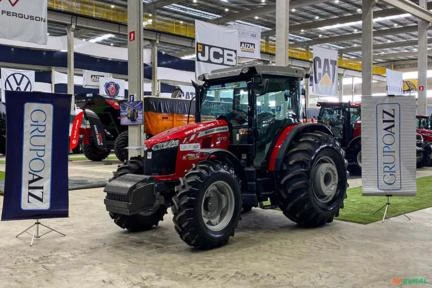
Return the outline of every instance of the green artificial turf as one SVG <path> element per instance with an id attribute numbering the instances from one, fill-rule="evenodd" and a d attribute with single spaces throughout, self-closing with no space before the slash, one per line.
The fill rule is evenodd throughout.
<path id="1" fill-rule="evenodd" d="M 347 190 L 348 198 L 344 200 L 345 205 L 344 209 L 341 209 L 340 216 L 336 219 L 363 224 L 367 224 L 381 220 L 383 216 L 384 210 L 382 210 L 375 214 L 373 213 L 386 203 L 386 196 L 361 196 L 362 187 L 358 187 Z M 388 217 L 392 217 L 427 208 L 432 206 L 432 177 L 417 178 L 417 195 L 414 197 L 399 197 L 393 196 L 390 200 L 391 205 L 389 206 Z"/>
<path id="2" fill-rule="evenodd" d="M 5 177 L 5 172 L 1 171 L 0 172 L 0 181 L 4 181 Z"/>

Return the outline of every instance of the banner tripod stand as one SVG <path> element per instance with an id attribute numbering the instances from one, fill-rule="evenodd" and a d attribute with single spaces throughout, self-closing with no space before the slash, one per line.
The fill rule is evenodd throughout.
<path id="1" fill-rule="evenodd" d="M 32 246 L 34 242 L 35 239 L 39 239 L 48 234 L 52 232 L 54 232 L 64 237 L 67 235 L 63 233 L 62 233 L 55 229 L 43 224 L 38 220 L 40 219 L 36 219 L 36 222 L 32 225 L 16 235 L 16 238 L 18 238 L 25 233 L 32 235 L 32 240 L 31 238 L 30 246 Z M 48 231 L 42 234 L 40 234 L 40 226 L 44 227 L 44 228 L 48 229 Z M 33 228 L 34 226 L 35 228 L 35 229 L 33 233 L 30 233 L 29 230 Z"/>
<path id="2" fill-rule="evenodd" d="M 391 204 L 390 201 L 390 197 L 392 197 L 392 195 L 386 195 L 386 203 L 381 207 L 373 213 L 373 215 L 377 214 L 380 211 L 384 209 L 384 213 L 383 215 L 382 222 L 385 222 L 386 218 L 387 220 L 387 215 Z M 405 214 L 401 214 L 405 217 L 410 221 L 411 221 L 411 218 Z"/>

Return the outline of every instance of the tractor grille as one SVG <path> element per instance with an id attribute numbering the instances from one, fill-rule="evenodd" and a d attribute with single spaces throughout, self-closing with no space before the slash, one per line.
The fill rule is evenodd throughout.
<path id="1" fill-rule="evenodd" d="M 107 194 L 106 198 L 110 200 L 113 200 L 123 202 L 129 202 L 128 195 L 124 195 L 118 194 L 107 193 Z"/>
<path id="2" fill-rule="evenodd" d="M 175 172 L 177 153 L 177 147 L 173 148 L 165 149 L 157 151 L 146 151 L 144 157 L 144 175 L 165 175 L 174 174 Z M 149 152 L 151 153 L 151 159 L 149 159 Z"/>

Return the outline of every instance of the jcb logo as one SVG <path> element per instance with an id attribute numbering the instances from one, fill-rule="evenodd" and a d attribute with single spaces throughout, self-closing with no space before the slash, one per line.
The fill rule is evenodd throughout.
<path id="1" fill-rule="evenodd" d="M 197 43 L 196 52 L 197 50 L 197 61 L 203 62 L 220 65 L 231 66 L 235 66 L 237 63 L 237 51 L 230 49 L 221 47 L 213 46 L 201 43 Z"/>

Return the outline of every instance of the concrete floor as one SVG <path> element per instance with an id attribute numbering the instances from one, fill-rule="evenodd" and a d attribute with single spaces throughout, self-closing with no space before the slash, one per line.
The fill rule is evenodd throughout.
<path id="1" fill-rule="evenodd" d="M 173 227 L 171 214 L 166 215 L 159 228 L 147 232 L 131 234 L 121 230 L 113 224 L 106 212 L 103 203 L 104 194 L 101 189 L 70 191 L 70 218 L 46 220 L 42 222 L 67 234 L 66 238 L 51 234 L 29 247 L 30 235 L 16 240 L 15 235 L 30 225 L 33 221 L 0 222 L 0 287 L 187 287 L 393 287 L 391 281 L 395 277 L 426 277 L 432 281 L 432 208 L 410 214 L 411 222 L 402 217 L 368 225 L 360 225 L 338 221 L 318 229 L 301 229 L 287 219 L 278 211 L 255 209 L 243 216 L 235 235 L 227 246 L 206 252 L 196 251 L 190 248 L 180 240 Z M 71 164 L 71 176 L 90 175 L 109 178 L 116 166 L 84 162 Z M 424 173 L 431 175 L 432 169 L 426 169 Z"/>

